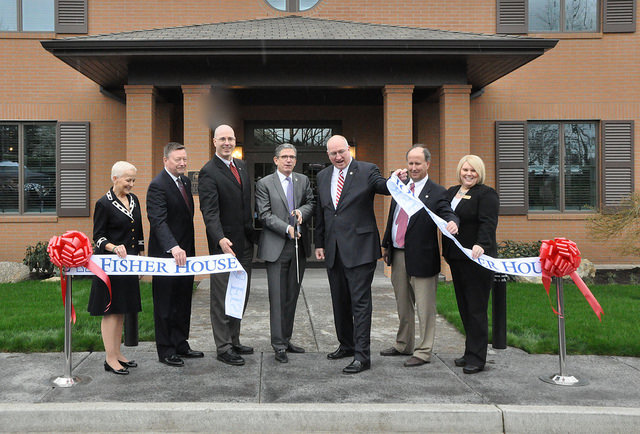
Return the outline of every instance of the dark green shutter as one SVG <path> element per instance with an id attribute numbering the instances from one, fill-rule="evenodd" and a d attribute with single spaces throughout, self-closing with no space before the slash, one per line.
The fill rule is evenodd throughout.
<path id="1" fill-rule="evenodd" d="M 525 215 L 528 211 L 528 185 L 527 181 L 528 165 L 526 122 L 498 121 L 496 125 L 496 185 L 500 200 L 500 215 Z"/>
<path id="2" fill-rule="evenodd" d="M 620 206 L 621 201 L 627 198 L 634 190 L 634 121 L 602 121 L 602 161 L 603 209 L 610 210 Z"/>
<path id="3" fill-rule="evenodd" d="M 59 122 L 57 126 L 58 160 L 58 167 L 57 184 L 58 188 L 57 215 L 63 217 L 85 217 L 90 215 L 89 164 L 89 147 L 90 135 L 88 122 Z"/>

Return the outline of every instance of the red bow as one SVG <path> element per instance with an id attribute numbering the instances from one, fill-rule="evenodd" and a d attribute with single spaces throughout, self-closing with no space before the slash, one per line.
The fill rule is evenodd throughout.
<path id="1" fill-rule="evenodd" d="M 561 277 L 569 275 L 577 286 L 597 316 L 601 321 L 601 314 L 604 313 L 600 305 L 587 286 L 576 272 L 581 262 L 580 252 L 574 242 L 564 238 L 556 238 L 553 240 L 543 240 L 540 250 L 540 258 L 542 270 L 542 281 L 548 295 L 552 276 Z M 559 314 L 554 308 L 555 314 Z"/>
<path id="2" fill-rule="evenodd" d="M 92 254 L 92 250 L 90 242 L 88 238 L 84 233 L 77 231 L 68 231 L 61 236 L 55 236 L 50 239 L 47 249 L 52 262 L 60 268 L 61 278 L 61 286 L 63 305 L 65 304 L 66 290 L 66 276 L 64 273 L 64 267 L 77 267 L 82 266 L 87 268 L 100 278 L 107 286 L 109 293 L 109 303 L 106 307 L 105 312 L 109 309 L 111 302 L 111 288 L 110 279 L 100 267 L 90 260 Z M 72 322 L 76 323 L 76 317 L 75 310 L 72 303 Z"/>

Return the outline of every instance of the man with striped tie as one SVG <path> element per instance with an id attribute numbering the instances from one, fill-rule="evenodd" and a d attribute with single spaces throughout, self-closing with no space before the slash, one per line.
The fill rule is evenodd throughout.
<path id="1" fill-rule="evenodd" d="M 331 292 L 337 338 L 340 344 L 337 350 L 327 355 L 331 360 L 354 356 L 351 363 L 342 370 L 347 374 L 355 374 L 370 368 L 370 339 L 372 304 L 371 295 L 371 285 L 376 267 L 376 262 L 381 256 L 380 240 L 373 205 L 375 193 L 389 195 L 386 183 L 377 166 L 371 163 L 357 161 L 351 158 L 348 142 L 343 136 L 335 135 L 327 141 L 327 152 L 332 165 L 319 172 L 317 176 L 318 196 L 316 212 L 315 251 L 317 260 L 325 260 Z"/>

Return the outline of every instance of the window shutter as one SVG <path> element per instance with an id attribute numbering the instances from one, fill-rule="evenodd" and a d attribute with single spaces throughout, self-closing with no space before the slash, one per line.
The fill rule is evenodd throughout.
<path id="1" fill-rule="evenodd" d="M 614 33 L 635 32 L 636 22 L 635 24 L 636 10 L 636 0 L 605 0 L 603 8 L 604 15 L 603 22 L 603 33 Z"/>
<path id="2" fill-rule="evenodd" d="M 56 0 L 55 5 L 55 19 L 56 33 L 80 34 L 84 34 L 88 33 L 87 0 Z"/>
<path id="3" fill-rule="evenodd" d="M 604 209 L 612 209 L 620 206 L 621 201 L 627 198 L 634 191 L 634 176 L 633 172 L 634 154 L 633 146 L 634 128 L 634 121 L 603 121 L 603 148 L 602 152 L 603 168 L 602 179 L 603 191 L 603 205 Z"/>
<path id="4" fill-rule="evenodd" d="M 497 33 L 514 34 L 522 34 L 527 33 L 528 29 L 528 12 L 528 0 L 497 0 Z"/>
<path id="5" fill-rule="evenodd" d="M 90 215 L 89 178 L 89 122 L 59 122 L 57 126 L 58 160 L 58 168 L 57 185 L 58 194 L 57 215 L 63 217 L 85 217 Z"/>
<path id="6" fill-rule="evenodd" d="M 500 215 L 522 215 L 528 212 L 528 191 L 527 174 L 528 164 L 526 130 L 526 122 L 508 122 L 497 121 L 496 126 L 496 152 L 497 190 L 500 200 Z"/>

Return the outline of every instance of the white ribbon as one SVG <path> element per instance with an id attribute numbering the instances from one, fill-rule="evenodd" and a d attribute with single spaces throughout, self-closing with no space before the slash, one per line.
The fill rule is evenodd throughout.
<path id="1" fill-rule="evenodd" d="M 451 239 L 460 250 L 470 259 L 485 268 L 496 272 L 513 275 L 532 277 L 541 277 L 541 266 L 539 257 L 503 259 L 494 258 L 484 254 L 474 260 L 470 249 L 463 247 L 455 237 L 447 231 L 445 221 L 434 213 L 418 198 L 413 195 L 405 184 L 396 176 L 392 175 L 387 182 L 387 186 L 391 194 L 398 204 L 410 217 L 421 209 L 425 209 L 442 233 L 445 236 Z"/>
<path id="2" fill-rule="evenodd" d="M 237 259 L 233 255 L 228 254 L 188 257 L 184 267 L 178 266 L 173 258 L 163 258 L 128 255 L 124 259 L 114 255 L 92 255 L 90 260 L 104 270 L 107 275 L 141 275 L 164 276 L 186 276 L 204 274 L 230 273 L 226 294 L 225 305 L 225 311 L 226 315 L 241 319 L 243 314 L 247 283 L 247 274 Z M 93 273 L 84 267 L 65 268 L 65 273 L 69 275 L 92 275 Z"/>

